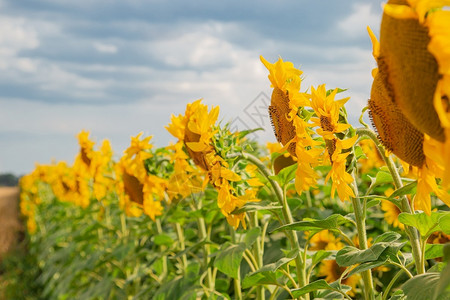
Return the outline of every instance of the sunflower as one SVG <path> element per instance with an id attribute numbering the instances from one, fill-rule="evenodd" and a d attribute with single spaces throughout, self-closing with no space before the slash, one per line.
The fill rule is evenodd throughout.
<path id="1" fill-rule="evenodd" d="M 325 277 L 325 280 L 329 283 L 333 282 L 339 279 L 347 268 L 348 267 L 343 267 L 339 266 L 335 260 L 323 260 L 320 265 L 319 268 L 318 276 Z M 349 296 L 354 297 L 356 292 L 356 287 L 359 283 L 360 277 L 358 274 L 356 274 L 343 278 L 340 283 L 352 287 L 347 293 Z"/>
<path id="2" fill-rule="evenodd" d="M 330 171 L 327 175 L 325 181 L 326 183 L 331 177 L 332 181 L 331 197 L 334 198 L 335 192 L 337 191 L 339 198 L 343 201 L 348 200 L 352 197 L 355 197 L 354 191 L 350 185 L 354 180 L 351 174 L 347 173 L 346 168 L 347 161 L 347 157 L 351 152 L 343 152 L 342 150 L 351 148 L 354 144 L 356 142 L 357 136 L 353 137 L 345 140 L 335 139 L 335 148 L 334 152 L 331 157 L 332 167 Z"/>
<path id="3" fill-rule="evenodd" d="M 373 122 L 378 131 L 380 139 L 387 149 L 409 164 L 418 168 L 418 186 L 415 201 L 418 208 L 430 214 L 431 206 L 429 194 L 433 191 L 443 202 L 450 206 L 450 195 L 447 190 L 450 186 L 450 112 L 449 108 L 450 82 L 450 12 L 442 9 L 450 3 L 446 1 L 404 0 L 391 0 L 385 5 L 381 28 L 379 44 L 373 33 L 369 32 L 374 46 L 373 53 L 379 67 L 374 73 L 374 78 L 369 105 Z M 442 178 L 443 189 L 436 184 L 436 178 Z"/>
<path id="4" fill-rule="evenodd" d="M 245 213 L 233 214 L 234 211 L 250 201 L 258 201 L 255 196 L 256 194 L 252 189 L 248 190 L 244 195 L 240 195 L 233 185 L 234 182 L 242 181 L 241 177 L 233 171 L 229 169 L 229 165 L 215 150 L 213 137 L 219 131 L 215 129 L 215 123 L 218 117 L 219 111 L 218 106 L 209 110 L 207 106 L 201 103 L 201 99 L 189 104 L 188 104 L 184 115 L 176 116 L 172 115 L 171 122 L 166 128 L 174 137 L 178 138 L 178 142 L 174 147 L 176 151 L 181 151 L 183 147 L 197 166 L 206 171 L 205 180 L 202 189 L 208 181 L 218 190 L 218 196 L 217 203 L 222 213 L 227 219 L 228 223 L 236 229 L 241 223 L 246 229 L 245 218 Z M 175 173 L 176 178 L 181 179 L 182 184 L 190 185 L 192 183 L 191 179 L 195 172 L 187 163 L 180 161 Z M 177 186 L 172 186 L 170 191 L 176 194 L 179 189 L 186 189 L 187 186 L 179 186 L 177 181 Z M 249 182 L 256 186 L 261 185 L 256 179 Z M 186 158 L 179 152 L 178 157 Z M 189 193 L 180 193 L 182 196 L 191 194 Z M 185 173 L 187 170 L 189 174 Z"/>
<path id="5" fill-rule="evenodd" d="M 310 105 L 307 95 L 299 92 L 301 81 L 300 75 L 303 73 L 294 67 L 291 62 L 284 62 L 281 58 L 272 65 L 261 56 L 261 61 L 265 65 L 269 72 L 269 79 L 274 89 L 272 95 L 269 111 L 275 134 L 278 142 L 282 144 L 292 157 L 298 164 L 295 181 L 295 187 L 298 195 L 316 185 L 318 176 L 313 167 L 319 164 L 320 156 L 322 151 L 319 147 L 321 143 L 314 140 L 311 136 L 313 133 L 311 129 L 312 125 L 307 123 L 300 115 L 303 108 Z"/>
<path id="6" fill-rule="evenodd" d="M 205 180 L 201 178 L 204 172 L 195 165 L 191 165 L 189 162 L 189 157 L 183 150 L 183 143 L 177 143 L 166 147 L 170 154 L 170 160 L 173 164 L 174 170 L 168 181 L 167 193 L 170 199 L 170 200 L 188 197 L 191 193 L 195 193 L 204 190 L 205 184 Z"/>
<path id="7" fill-rule="evenodd" d="M 93 192 L 95 196 L 98 200 L 105 198 L 107 194 L 113 187 L 114 182 L 113 177 L 112 156 L 113 154 L 109 140 L 104 140 L 100 149 L 100 150 L 95 152 L 95 155 L 93 161 L 94 170 L 93 179 Z"/>
<path id="8" fill-rule="evenodd" d="M 140 216 L 142 211 L 154 221 L 156 216 L 162 215 L 163 208 L 159 200 L 164 198 L 164 193 L 167 187 L 167 182 L 163 179 L 148 173 L 144 164 L 145 160 L 153 156 L 148 150 L 152 148 L 150 141 L 151 137 L 141 138 L 142 132 L 135 137 L 132 137 L 130 147 L 124 151 L 124 155 L 116 165 L 117 187 L 119 197 L 120 205 L 127 215 L 132 216 Z"/>
<path id="9" fill-rule="evenodd" d="M 219 107 L 214 107 L 208 113 L 208 107 L 202 104 L 200 99 L 196 101 L 188 104 L 186 108 L 185 115 L 176 116 L 172 115 L 170 124 L 166 128 L 170 133 L 186 146 L 186 149 L 190 156 L 196 164 L 205 170 L 209 168 L 205 160 L 205 155 L 209 152 L 213 151 L 211 144 L 211 139 L 215 132 L 212 128 L 217 120 L 219 112 Z"/>

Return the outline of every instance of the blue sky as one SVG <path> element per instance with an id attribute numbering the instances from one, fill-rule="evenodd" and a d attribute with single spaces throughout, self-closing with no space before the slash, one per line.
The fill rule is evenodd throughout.
<path id="1" fill-rule="evenodd" d="M 271 93 L 267 72 L 259 60 L 260 54 L 273 63 L 279 56 L 304 70 L 303 90 L 325 82 L 328 88 L 348 88 L 344 95 L 352 98 L 346 105 L 354 125 L 369 96 L 371 81 L 371 70 L 375 65 L 371 52 L 371 44 L 366 31 L 367 24 L 377 33 L 381 17 L 381 1 L 370 0 L 268 1 L 198 1 L 91 0 L 65 1 L 0 0 L 0 147 L 0 172 L 26 173 L 32 171 L 36 162 L 47 164 L 55 160 L 72 161 L 78 150 L 76 134 L 83 129 L 89 130 L 94 141 L 99 143 L 105 138 L 110 140 L 117 158 L 128 145 L 131 137 L 142 131 L 147 135 L 153 135 L 155 146 L 164 146 L 174 140 L 164 128 L 170 121 L 170 115 L 183 113 L 187 103 L 203 97 L 204 104 L 221 106 L 220 120 L 233 122 L 240 129 L 260 127 L 267 129 L 255 136 L 263 142 L 275 140 L 264 108 Z"/>

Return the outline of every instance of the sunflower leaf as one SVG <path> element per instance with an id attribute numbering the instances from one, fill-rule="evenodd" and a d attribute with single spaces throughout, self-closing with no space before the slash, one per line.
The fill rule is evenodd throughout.
<path id="1" fill-rule="evenodd" d="M 295 222 L 291 224 L 281 226 L 272 231 L 273 232 L 281 230 L 286 230 L 307 231 L 309 230 L 314 231 L 323 230 L 325 229 L 334 230 L 338 229 L 341 225 L 352 222 L 353 221 L 339 214 L 333 214 L 323 220 L 307 219 L 305 217 L 304 221 Z"/>
<path id="2" fill-rule="evenodd" d="M 349 289 L 348 288 L 347 286 L 343 285 L 344 286 L 339 286 L 333 283 L 331 284 L 327 283 L 324 279 L 320 279 L 302 287 L 302 288 L 295 289 L 291 290 L 292 295 L 296 298 L 311 292 L 321 290 L 327 290 L 344 292 Z"/>
<path id="3" fill-rule="evenodd" d="M 448 220 L 450 217 L 450 212 L 441 212 L 432 212 L 430 216 L 423 212 L 414 214 L 405 213 L 401 213 L 398 218 L 400 222 L 406 225 L 414 227 L 418 229 L 422 237 L 427 237 L 434 232 L 439 231 L 450 232 L 450 221 Z M 442 224 L 444 228 L 440 228 Z"/>
<path id="4" fill-rule="evenodd" d="M 214 262 L 214 266 L 220 271 L 229 276 L 233 278 L 237 278 L 240 264 L 243 256 L 243 254 L 246 249 L 246 243 L 233 244 L 226 242 L 221 248 L 218 252 L 219 252 L 216 257 Z"/>
<path id="5" fill-rule="evenodd" d="M 402 288 L 408 300 L 418 300 L 433 299 L 433 296 L 437 288 L 440 277 L 440 273 L 427 273 L 423 274 L 417 275 L 407 281 L 403 284 Z"/>
<path id="6" fill-rule="evenodd" d="M 417 185 L 417 181 L 414 181 L 394 191 L 390 196 L 390 198 L 394 198 L 410 194 L 415 193 Z"/>
<path id="7" fill-rule="evenodd" d="M 282 206 L 278 206 L 273 204 L 273 202 L 269 201 L 262 201 L 258 202 L 249 202 L 240 208 L 233 211 L 231 214 L 240 214 L 246 212 L 258 211 L 263 210 L 271 211 L 272 210 L 277 210 L 282 208 Z"/>
<path id="8" fill-rule="evenodd" d="M 337 252 L 336 257 L 336 261 L 339 266 L 349 266 L 366 262 L 385 261 L 389 259 L 400 263 L 397 257 L 398 252 L 406 243 L 400 243 L 395 241 L 399 238 L 399 234 L 389 232 L 384 234 L 377 238 L 376 242 L 370 247 L 368 249 L 362 250 L 351 246 L 347 246 Z"/>

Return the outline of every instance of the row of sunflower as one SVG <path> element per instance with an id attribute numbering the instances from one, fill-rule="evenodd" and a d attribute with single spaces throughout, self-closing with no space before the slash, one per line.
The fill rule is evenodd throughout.
<path id="1" fill-rule="evenodd" d="M 343 89 L 326 89 L 325 84 L 302 91 L 302 71 L 281 59 L 272 64 L 262 57 L 273 90 L 269 112 L 277 142 L 264 147 L 246 137 L 249 132 L 230 132 L 227 125 L 218 124 L 219 107 L 209 108 L 198 100 L 187 105 L 184 115 L 173 116 L 166 129 L 177 139 L 177 143 L 154 150 L 150 137 L 136 136 L 120 158 L 114 161 L 110 144 L 106 140 L 97 151 L 87 132 L 78 134 L 80 151 L 71 167 L 65 162 L 37 166 L 35 170 L 21 179 L 21 211 L 26 218 L 30 241 L 41 272 L 39 278 L 45 299 L 77 298 L 90 299 L 224 299 L 285 299 L 290 298 L 357 299 L 439 299 L 448 297 L 450 272 L 448 249 L 444 244 L 450 240 L 450 184 L 449 77 L 449 14 L 444 8 L 446 1 L 389 1 L 385 8 L 379 42 L 370 30 L 374 56 L 377 62 L 368 110 L 377 134 L 361 121 L 363 127 L 355 128 L 348 123 L 345 105 L 349 97 L 339 99 Z"/>

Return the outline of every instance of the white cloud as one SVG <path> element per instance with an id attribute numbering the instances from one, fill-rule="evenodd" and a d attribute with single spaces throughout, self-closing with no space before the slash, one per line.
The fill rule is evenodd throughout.
<path id="1" fill-rule="evenodd" d="M 378 28 L 381 17 L 376 13 L 371 4 L 366 3 L 366 4 L 359 3 L 355 3 L 352 8 L 352 13 L 346 18 L 338 23 L 338 28 L 344 32 L 347 35 L 351 37 L 359 37 L 367 35 L 366 27 L 369 26 L 374 30 Z"/>
<path id="2" fill-rule="evenodd" d="M 25 19 L 21 18 L 13 18 L 1 16 L 0 23 L 0 56 L 2 60 L 7 58 L 4 56 L 10 57 L 16 55 L 18 51 L 25 49 L 33 49 L 39 46 L 39 42 L 36 31 L 33 28 Z"/>
<path id="3" fill-rule="evenodd" d="M 115 54 L 118 52 L 118 48 L 115 45 L 98 42 L 95 42 L 93 45 L 95 49 L 96 50 L 101 53 L 110 54 Z"/>

